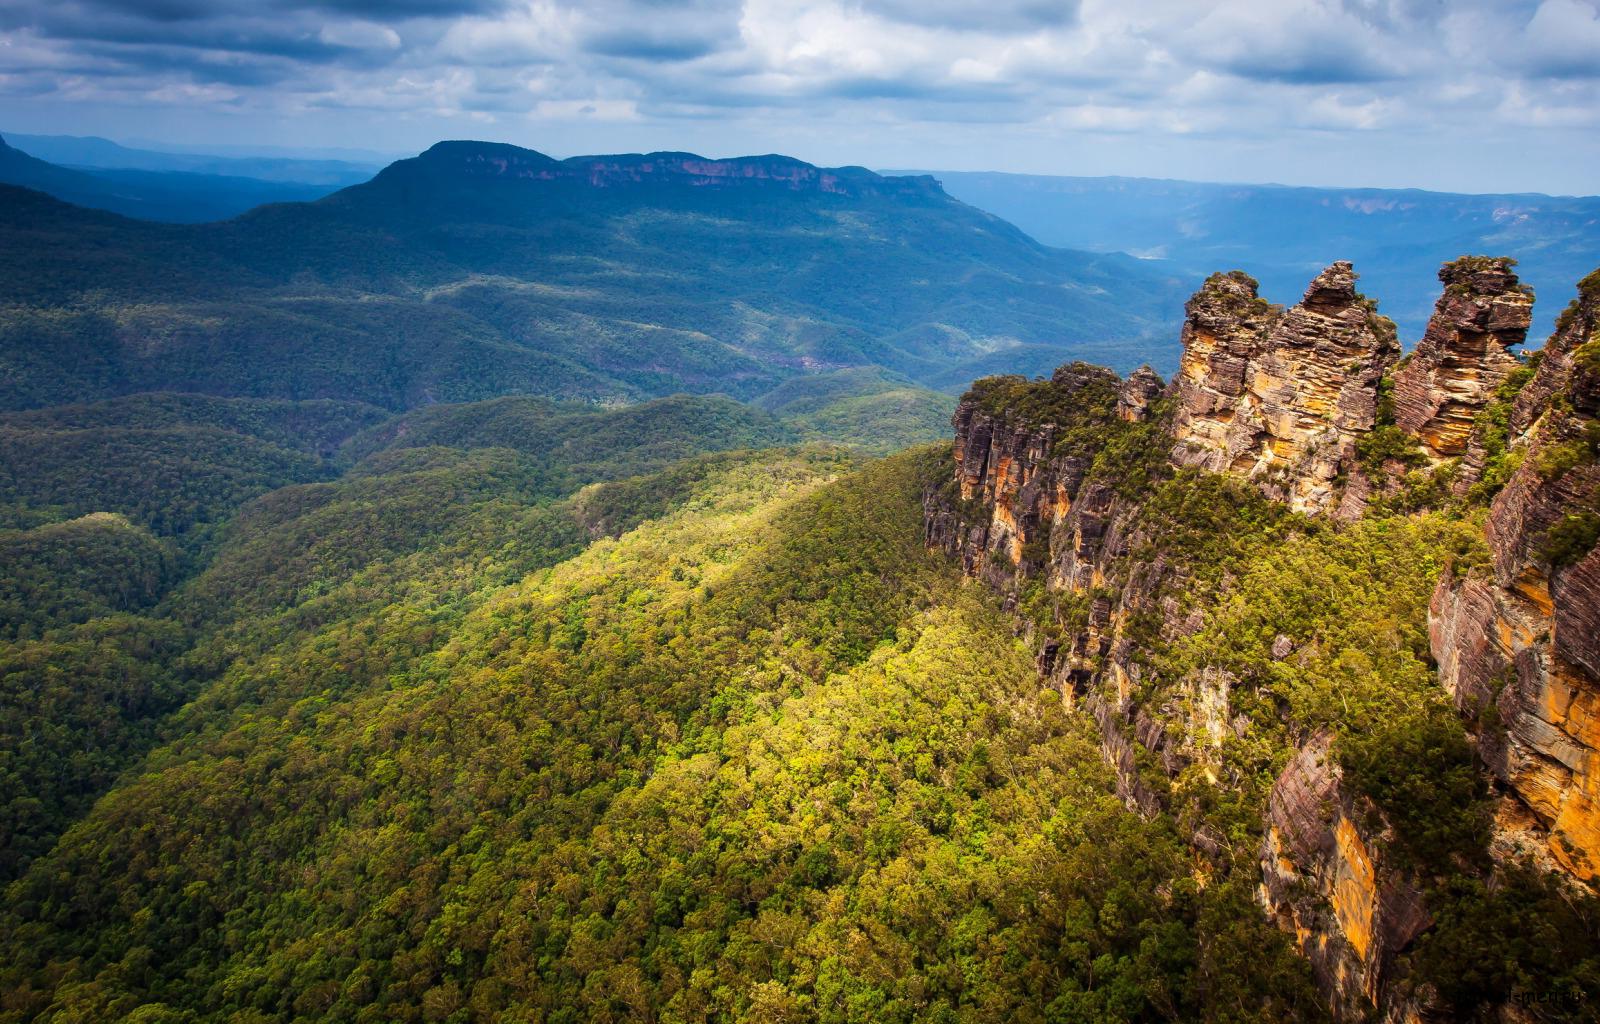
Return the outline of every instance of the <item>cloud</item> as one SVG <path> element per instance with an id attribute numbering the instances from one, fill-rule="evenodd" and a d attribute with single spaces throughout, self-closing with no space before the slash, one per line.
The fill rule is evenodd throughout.
<path id="1" fill-rule="evenodd" d="M 903 23 L 967 31 L 1021 31 L 1067 27 L 1077 20 L 1079 5 L 1071 0 L 997 0 L 987 3 L 975 3 L 968 0 L 859 0 L 859 9 L 868 14 Z"/>
<path id="2" fill-rule="evenodd" d="M 1524 47 L 1522 55 L 1525 68 L 1532 74 L 1554 77 L 1600 77 L 1600 13 L 1595 6 L 1576 0 L 1544 0 L 1524 30 Z"/>
<path id="3" fill-rule="evenodd" d="M 205 110 L 283 119 L 310 116 L 345 131 L 409 133 L 423 120 L 461 118 L 463 125 L 618 124 L 657 129 L 668 144 L 687 124 L 727 126 L 723 135 L 840 145 L 846 137 L 888 147 L 897 139 L 992 136 L 1039 148 L 1064 140 L 1143 139 L 1158 157 L 1164 140 L 1207 139 L 1244 154 L 1308 131 L 1405 146 L 1422 137 L 1479 139 L 1484 147 L 1522 133 L 1600 130 L 1600 11 L 1591 0 L 1352 0 L 0 0 L 0 100 L 45 97 L 63 111 L 87 104 L 197 117 Z"/>
<path id="4" fill-rule="evenodd" d="M 693 60 L 734 47 L 740 42 L 739 22 L 743 7 L 734 0 L 684 0 L 675 3 L 664 0 L 592 0 L 582 5 L 583 17 L 579 39 L 582 50 L 598 56 L 645 61 L 678 62 Z"/>
<path id="5" fill-rule="evenodd" d="M 1395 43 L 1394 23 L 1389 11 L 1382 25 L 1353 5 L 1331 3 L 1326 0 L 1287 0 L 1271 4 L 1219 4 L 1177 38 L 1169 37 L 1169 45 L 1190 47 L 1193 63 L 1247 79 L 1298 85 L 1328 85 L 1377 82 L 1399 77 L 1406 66 L 1406 56 Z"/>

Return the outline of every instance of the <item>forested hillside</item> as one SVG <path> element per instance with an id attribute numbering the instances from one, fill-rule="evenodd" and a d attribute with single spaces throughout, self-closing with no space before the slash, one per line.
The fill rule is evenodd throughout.
<path id="1" fill-rule="evenodd" d="M 1506 352 L 1525 332 L 1531 305 L 1506 260 L 1451 263 L 1427 343 L 1398 368 L 1392 332 L 1335 263 L 1289 311 L 1260 302 L 1247 275 L 1215 275 L 1190 302 L 1178 380 L 1067 365 L 1048 380 L 979 380 L 956 408 L 956 440 L 879 458 L 815 440 L 860 402 L 914 403 L 919 391 L 891 373 L 843 372 L 794 380 L 753 405 L 690 395 L 610 408 L 518 396 L 390 414 L 362 403 L 148 395 L 8 414 L 7 590 L 0 592 L 0 871 L 0 1021 L 1312 1021 L 1414 1012 L 1449 1021 L 1542 992 L 1539 1020 L 1588 1020 L 1600 974 L 1600 906 L 1589 887 L 1581 759 L 1552 819 L 1523 764 L 1586 741 L 1583 711 L 1546 724 L 1539 687 L 1569 686 L 1571 708 L 1588 707 L 1587 649 L 1572 639 L 1593 547 L 1593 338 L 1600 294 L 1591 278 L 1535 370 Z M 1531 523 L 1553 623 L 1538 633 L 1524 591 L 1495 590 L 1512 522 Z M 1530 653 L 1503 669 L 1471 636 L 1506 637 Z M 1508 627 L 1449 626 L 1490 608 Z"/>
<path id="2" fill-rule="evenodd" d="M 1202 1016 L 1215 1000 L 1259 1003 L 1261 1020 L 1316 1010 L 1305 968 L 1238 889 L 1196 887 L 1177 832 L 1124 810 L 1085 725 L 1045 686 L 996 608 L 923 547 L 919 495 L 947 471 L 947 455 L 924 450 L 863 467 L 824 449 L 714 457 L 543 504 L 504 448 L 461 449 L 399 448 L 368 458 L 325 496 L 296 486 L 259 499 L 235 519 L 209 567 L 147 619 L 95 619 L 163 633 L 167 647 L 123 655 L 154 670 L 144 719 L 112 726 L 77 686 L 77 708 L 38 705 L 19 666 L 9 719 L 27 733 L 75 711 L 106 762 L 152 749 L 91 811 L 81 795 L 110 779 L 92 774 L 67 793 L 38 788 L 71 747 L 7 769 L 23 790 L 11 803 L 7 849 L 21 852 L 5 913 L 6 1019 L 940 1019 L 1045 1020 L 1045 1015 Z M 57 629 L 46 642 L 82 646 L 89 638 Z M 47 824 L 78 819 L 52 848 Z"/>
<path id="3" fill-rule="evenodd" d="M 781 156 L 718 161 L 673 153 L 557 160 L 509 145 L 446 142 L 315 203 L 278 203 L 215 225 L 159 225 L 71 207 L 27 189 L 0 187 L 0 365 L 10 384 L 0 399 L 11 410 L 160 390 L 262 398 L 358 400 L 393 410 L 519 394 L 592 402 L 717 392 L 748 400 L 804 373 L 877 365 L 920 382 L 970 379 L 966 364 L 1024 346 L 1043 347 L 1061 358 L 1118 343 L 1121 360 L 1164 359 L 1177 306 L 1176 283 L 1128 259 L 1045 248 L 1005 222 L 950 199 L 930 178 L 885 178 L 858 168 L 823 169 Z"/>
<path id="4" fill-rule="evenodd" d="M 767 157 L 711 162 L 684 153 L 558 160 L 512 147 L 449 142 L 329 197 L 200 227 L 138 222 L 0 188 L 0 362 L 7 375 L 0 426 L 0 1024 L 358 1022 L 1069 1024 L 1107 1022 L 1592 1021 L 1600 968 L 1600 271 L 1585 277 L 1541 352 L 1523 354 L 1536 302 L 1507 257 L 1464 257 L 1445 264 L 1427 329 L 1409 354 L 1348 261 L 1330 264 L 1286 307 L 1243 271 L 1211 274 L 1185 304 L 1173 377 L 1066 362 L 1045 377 L 975 371 L 1047 367 L 1067 351 L 1138 353 L 1170 286 L 1132 264 L 1052 250 L 946 196 L 934 182 Z"/>

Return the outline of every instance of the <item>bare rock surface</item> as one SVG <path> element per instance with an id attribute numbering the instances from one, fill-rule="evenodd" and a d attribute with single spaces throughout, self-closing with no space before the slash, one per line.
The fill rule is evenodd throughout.
<path id="1" fill-rule="evenodd" d="M 1544 351 L 1538 370 L 1512 407 L 1510 444 L 1522 461 L 1490 507 L 1487 535 L 1493 566 L 1441 578 L 1430 606 L 1430 641 L 1443 684 L 1473 724 L 1479 749 L 1490 769 L 1531 814 L 1554 860 L 1580 880 L 1600 879 L 1600 547 L 1600 286 L 1600 275 L 1591 275 Z"/>
<path id="2" fill-rule="evenodd" d="M 1177 404 L 1173 427 L 1175 463 L 1249 478 L 1266 494 L 1309 514 L 1339 510 L 1342 481 L 1355 463 L 1357 439 L 1376 424 L 1380 381 L 1400 354 L 1393 325 L 1355 290 L 1355 275 L 1349 262 L 1335 262 L 1312 281 L 1300 303 L 1282 312 L 1260 300 L 1254 280 L 1239 272 L 1213 275 L 1187 304 L 1183 337 L 1184 353 L 1174 388 Z"/>
<path id="3" fill-rule="evenodd" d="M 1533 298 L 1512 269 L 1514 261 L 1503 258 L 1464 257 L 1442 267 L 1438 276 L 1445 287 L 1418 347 L 1394 377 L 1395 424 L 1418 439 L 1435 462 L 1465 454 L 1476 416 L 1485 408 L 1507 376 L 1523 364 L 1512 348 L 1524 342 L 1531 321 Z"/>

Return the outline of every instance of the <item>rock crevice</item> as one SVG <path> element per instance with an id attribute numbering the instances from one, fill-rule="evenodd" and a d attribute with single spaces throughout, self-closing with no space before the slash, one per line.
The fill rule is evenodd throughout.
<path id="1" fill-rule="evenodd" d="M 1173 388 L 1178 402 L 1173 424 L 1174 463 L 1242 476 L 1254 482 L 1267 496 L 1288 502 L 1295 510 L 1316 513 L 1338 510 L 1343 482 L 1355 464 L 1357 439 L 1377 423 L 1380 380 L 1400 355 L 1393 325 L 1356 291 L 1351 264 L 1337 261 L 1312 280 L 1299 304 L 1281 311 L 1260 299 L 1255 281 L 1240 272 L 1212 275 L 1186 306 L 1182 362 Z"/>
<path id="2" fill-rule="evenodd" d="M 1464 256 L 1439 270 L 1444 289 L 1418 347 L 1394 376 L 1393 396 L 1396 425 L 1416 438 L 1434 462 L 1464 455 L 1477 416 L 1486 407 L 1505 378 L 1523 363 L 1511 349 L 1524 342 L 1531 321 L 1533 296 L 1513 271 L 1514 260 Z"/>

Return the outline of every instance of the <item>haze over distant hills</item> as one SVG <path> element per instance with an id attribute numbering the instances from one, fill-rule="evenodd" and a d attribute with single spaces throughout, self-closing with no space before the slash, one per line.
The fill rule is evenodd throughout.
<path id="1" fill-rule="evenodd" d="M 1242 268 L 1260 280 L 1265 296 L 1282 304 L 1297 301 L 1306 281 L 1334 256 L 1352 260 L 1366 292 L 1383 298 L 1383 311 L 1397 322 L 1408 347 L 1418 340 L 1437 296 L 1437 267 L 1468 253 L 1497 253 L 1518 259 L 1520 276 L 1540 294 L 1532 336 L 1542 338 L 1551 330 L 1571 283 L 1592 270 L 1600 253 L 1600 197 L 1561 197 L 1532 194 L 1471 195 L 1414 190 L 1294 187 L 1264 184 L 1218 184 L 1149 178 L 1040 176 L 986 172 L 890 172 L 935 174 L 951 195 L 1009 220 L 1045 244 L 1105 252 L 1125 252 L 1168 262 L 1176 273 L 1201 276 L 1219 268 Z"/>
<path id="2" fill-rule="evenodd" d="M 101 137 L 12 134 L 6 135 L 12 145 L 46 161 L 78 168 L 123 169 L 151 171 L 173 171 L 310 185 L 340 187 L 365 181 L 385 165 L 383 160 L 350 160 L 294 155 L 239 154 L 219 145 L 214 151 L 184 147 L 182 151 L 127 146 Z"/>
<path id="3" fill-rule="evenodd" d="M 127 154 L 128 163 L 99 166 L 85 159 L 82 166 L 66 166 L 41 159 L 0 137 L 0 183 L 36 189 L 77 205 L 106 210 L 144 220 L 183 223 L 223 220 L 268 203 L 316 200 L 337 186 L 287 178 L 277 180 L 240 175 L 246 169 L 267 170 L 250 161 L 192 160 L 193 167 L 232 167 L 233 174 L 159 167 L 161 160 L 140 160 L 140 151 L 123 149 L 104 140 L 66 140 L 86 144 L 82 156 L 98 153 L 99 159 L 118 160 L 117 153 Z M 307 173 L 316 176 L 308 166 Z"/>
<path id="4" fill-rule="evenodd" d="M 451 141 L 315 203 L 271 205 L 225 223 L 195 226 L 142 223 L 64 205 L 35 192 L 7 189 L 0 197 L 0 242 L 9 308 L 0 323 L 0 357 L 14 382 L 5 402 L 17 408 L 152 389 L 283 398 L 353 398 L 392 408 L 522 393 L 596 401 L 638 399 L 684 391 L 753 397 L 798 374 L 879 365 L 918 382 L 970 379 L 966 366 L 1014 347 L 1053 361 L 1089 357 L 1128 369 L 1144 360 L 1170 364 L 1181 283 L 1129 257 L 1071 252 L 1042 246 L 1008 223 L 949 198 L 932 179 L 883 177 L 859 168 L 823 169 L 778 155 L 713 161 L 681 152 L 561 160 L 508 145 Z"/>

